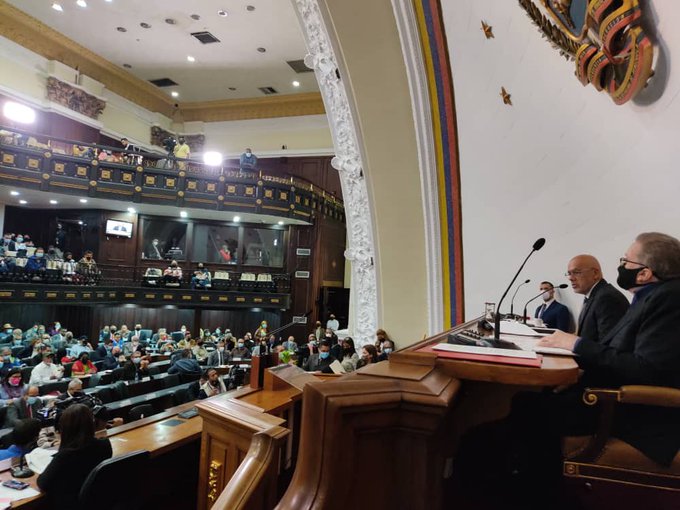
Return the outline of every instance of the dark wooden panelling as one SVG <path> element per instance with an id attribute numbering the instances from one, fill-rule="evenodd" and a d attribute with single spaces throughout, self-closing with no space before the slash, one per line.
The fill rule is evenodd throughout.
<path id="1" fill-rule="evenodd" d="M 134 266 L 140 253 L 137 246 L 140 237 L 138 234 L 138 215 L 119 212 L 107 211 L 102 211 L 101 227 L 99 230 L 99 237 L 98 262 L 102 264 L 123 265 Z M 105 235 L 105 226 L 108 219 L 133 222 L 133 234 L 131 238 Z"/>
<path id="2" fill-rule="evenodd" d="M 194 326 L 194 310 L 188 309 L 179 309 L 175 307 L 150 308 L 133 305 L 124 305 L 116 307 L 98 306 L 94 308 L 93 323 L 95 328 L 100 328 L 107 324 L 114 324 L 119 327 L 123 324 L 127 325 L 129 329 L 133 329 L 135 324 L 140 323 L 144 329 L 151 329 L 155 331 L 159 328 L 164 327 L 170 332 L 179 330 L 181 325 L 185 325 L 191 331 L 195 333 Z"/>

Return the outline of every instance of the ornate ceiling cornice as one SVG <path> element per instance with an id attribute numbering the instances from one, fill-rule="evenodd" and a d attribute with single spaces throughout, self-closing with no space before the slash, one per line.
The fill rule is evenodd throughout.
<path id="1" fill-rule="evenodd" d="M 0 0 L 0 35 L 50 60 L 56 60 L 103 84 L 109 90 L 152 112 L 158 112 L 170 118 L 176 118 L 178 113 L 175 107 L 175 101 L 158 88 L 130 73 L 4 1 Z M 325 112 L 320 92 L 269 97 L 199 102 L 189 102 L 179 103 L 179 112 L 184 121 L 198 121 L 211 122 L 323 114 Z"/>
<path id="2" fill-rule="evenodd" d="M 305 93 L 298 94 L 269 97 L 184 103 L 179 104 L 184 121 L 198 121 L 211 122 L 269 118 L 324 114 L 325 111 L 322 98 L 320 93 Z"/>
<path id="3" fill-rule="evenodd" d="M 174 108 L 174 101 L 148 82 L 139 79 L 88 49 L 4 1 L 0 0 L 0 34 L 20 45 L 50 60 L 56 60 L 102 83 L 111 91 L 150 111 L 160 113 L 170 117 Z"/>

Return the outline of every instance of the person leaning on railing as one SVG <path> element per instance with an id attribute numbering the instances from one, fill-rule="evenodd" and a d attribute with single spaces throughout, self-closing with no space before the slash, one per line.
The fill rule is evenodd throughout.
<path id="1" fill-rule="evenodd" d="M 93 256 L 93 252 L 90 250 L 86 250 L 83 257 L 77 264 L 76 269 L 76 273 L 84 279 L 84 284 L 89 285 L 95 285 L 100 274 Z"/>

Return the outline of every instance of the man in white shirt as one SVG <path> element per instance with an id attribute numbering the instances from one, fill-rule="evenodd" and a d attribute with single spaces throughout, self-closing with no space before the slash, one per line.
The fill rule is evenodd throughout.
<path id="1" fill-rule="evenodd" d="M 339 328 L 339 323 L 336 319 L 334 314 L 330 314 L 329 319 L 326 324 L 326 328 L 330 329 L 334 332 L 338 330 Z"/>
<path id="2" fill-rule="evenodd" d="M 43 355 L 43 361 L 36 366 L 34 368 L 31 373 L 29 384 L 33 385 L 58 380 L 63 377 L 63 367 L 53 364 L 54 353 L 47 353 Z"/>

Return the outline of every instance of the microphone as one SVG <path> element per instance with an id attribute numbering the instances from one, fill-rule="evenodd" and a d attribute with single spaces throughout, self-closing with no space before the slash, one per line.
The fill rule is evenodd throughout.
<path id="1" fill-rule="evenodd" d="M 511 301 L 510 314 L 512 316 L 514 316 L 514 300 L 520 288 L 524 285 L 530 283 L 531 279 L 528 279 L 524 281 L 524 282 L 517 286 L 515 292 L 512 297 Z"/>
<path id="2" fill-rule="evenodd" d="M 523 312 L 523 323 L 526 324 L 527 316 L 527 310 L 528 304 L 529 304 L 536 299 L 541 296 L 546 292 L 550 292 L 549 291 L 542 291 L 537 295 L 533 297 L 525 304 Z M 564 289 L 568 287 L 568 285 L 563 283 L 553 288 L 553 290 L 556 289 Z"/>
<path id="3" fill-rule="evenodd" d="M 498 304 L 496 311 L 494 327 L 495 327 L 494 334 L 494 340 L 500 340 L 500 308 L 503 301 L 509 291 L 511 287 L 514 283 L 528 260 L 534 252 L 540 250 L 545 244 L 545 238 L 538 238 L 534 243 L 532 247 L 532 251 L 528 254 L 524 261 L 521 265 L 510 283 L 503 294 Z"/>

